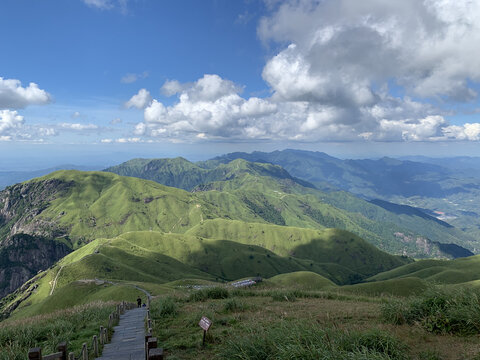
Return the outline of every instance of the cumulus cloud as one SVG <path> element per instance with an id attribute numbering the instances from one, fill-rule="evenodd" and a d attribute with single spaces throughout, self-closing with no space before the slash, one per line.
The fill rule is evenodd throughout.
<path id="1" fill-rule="evenodd" d="M 181 92 L 185 88 L 189 86 L 186 84 L 181 84 L 179 81 L 175 80 L 166 80 L 161 89 L 161 92 L 166 96 L 172 96 Z"/>
<path id="2" fill-rule="evenodd" d="M 258 28 L 258 34 L 265 43 L 274 42 L 281 49 L 266 62 L 262 75 L 271 92 L 269 98 L 248 97 L 242 96 L 243 87 L 217 75 L 206 75 L 191 83 L 181 83 L 175 80 L 167 80 L 162 87 L 162 93 L 167 96 L 178 96 L 174 105 L 167 105 L 156 99 L 138 102 L 138 108 L 144 108 L 144 120 L 136 125 L 134 130 L 135 136 L 204 139 L 223 138 L 236 139 L 283 139 L 303 141 L 415 141 L 480 140 L 480 124 L 450 125 L 446 118 L 450 114 L 440 108 L 445 101 L 468 102 L 478 97 L 473 84 L 480 82 L 480 48 L 471 45 L 480 42 L 480 2 L 444 0 L 409 0 L 393 2 L 373 0 L 288 0 L 283 2 L 271 2 L 268 8 L 274 10 L 269 16 L 262 19 Z"/>
<path id="3" fill-rule="evenodd" d="M 304 95 L 318 96 L 311 87 L 312 83 L 319 82 L 327 87 L 326 91 L 339 85 L 344 89 L 350 82 L 367 88 L 377 83 L 395 79 L 413 95 L 424 97 L 444 96 L 457 100 L 467 101 L 477 96 L 476 91 L 469 86 L 469 80 L 480 82 L 480 49 L 471 45 L 480 42 L 480 25 L 477 20 L 480 15 L 480 3 L 475 1 L 431 0 L 406 0 L 399 2 L 368 0 L 361 1 L 347 0 L 305 1 L 288 1 L 282 4 L 272 16 L 264 18 L 259 25 L 258 33 L 264 41 L 287 42 L 294 44 L 281 52 L 268 63 L 263 75 L 274 89 L 285 96 L 283 84 L 275 78 L 275 68 L 288 68 L 304 85 Z M 294 88 L 291 95 L 296 95 L 300 89 Z"/>
<path id="4" fill-rule="evenodd" d="M 230 81 L 221 78 L 217 75 L 205 75 L 194 83 L 188 84 L 178 84 L 178 102 L 171 106 L 167 106 L 155 99 L 144 109 L 144 121 L 136 126 L 135 131 L 136 135 L 164 136 L 190 134 L 194 136 L 202 133 L 220 137 L 242 137 L 256 120 L 276 111 L 277 105 L 269 101 L 254 97 L 247 100 L 240 96 L 242 88 Z"/>
<path id="5" fill-rule="evenodd" d="M 0 108 L 17 109 L 24 108 L 29 105 L 41 105 L 49 103 L 51 100 L 51 95 L 44 90 L 40 89 L 37 84 L 31 83 L 26 87 L 22 87 L 20 81 L 15 79 L 5 79 L 0 76 Z"/>
<path id="6" fill-rule="evenodd" d="M 24 123 L 24 116 L 18 115 L 17 111 L 5 110 L 0 110 L 0 135 L 4 136 L 8 136 L 12 131 L 20 129 Z"/>
<path id="7" fill-rule="evenodd" d="M 443 128 L 442 131 L 445 137 L 452 139 L 461 140 L 480 141 L 480 123 L 466 123 L 460 126 L 456 125 L 451 125 Z"/>
<path id="8" fill-rule="evenodd" d="M 145 89 L 140 89 L 138 93 L 130 98 L 131 99 L 124 104 L 126 108 L 130 108 L 134 107 L 140 109 L 142 109 L 146 107 L 152 100 L 152 98 L 149 92 Z"/>

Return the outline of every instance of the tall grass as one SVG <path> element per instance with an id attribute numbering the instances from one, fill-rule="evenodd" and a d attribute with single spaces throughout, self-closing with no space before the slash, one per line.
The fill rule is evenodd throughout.
<path id="1" fill-rule="evenodd" d="M 189 297 L 189 301 L 197 302 L 198 301 L 205 301 L 208 299 L 225 299 L 230 297 L 230 293 L 229 292 L 226 288 L 220 287 L 214 287 L 210 288 L 206 288 L 198 290 L 192 293 Z"/>
<path id="2" fill-rule="evenodd" d="M 69 350 L 74 352 L 78 356 L 81 350 L 82 343 L 91 343 L 92 336 L 98 334 L 100 325 L 106 326 L 109 314 L 116 308 L 113 302 L 97 302 L 68 309 L 45 315 L 41 315 L 22 320 L 10 321 L 5 321 L 0 324 L 0 360 L 22 360 L 26 358 L 29 349 L 35 347 L 41 347 L 44 355 L 55 352 L 58 343 L 67 341 Z"/>
<path id="3" fill-rule="evenodd" d="M 158 300 L 152 301 L 150 307 L 150 311 L 152 318 L 163 318 L 176 315 L 178 311 L 178 308 L 175 300 L 169 297 L 165 297 L 167 298 L 162 298 Z"/>
<path id="4" fill-rule="evenodd" d="M 480 292 L 476 290 L 464 288 L 459 288 L 454 291 L 443 288 L 437 288 L 431 287 L 423 295 L 419 297 L 402 300 L 397 299 L 386 303 L 382 306 L 382 316 L 385 322 L 396 324 L 411 324 L 418 323 L 429 332 L 445 334 L 471 335 L 480 333 Z"/>
<path id="5" fill-rule="evenodd" d="M 311 360 L 317 359 L 334 360 L 348 359 L 353 360 L 407 360 L 405 353 L 406 346 L 390 335 L 376 330 L 364 332 L 334 330 L 321 328 L 318 324 L 314 326 L 297 323 L 288 325 L 282 324 L 270 328 L 250 329 L 250 334 L 227 341 L 223 344 L 218 355 L 218 359 L 263 360 L 290 360 L 294 359 Z"/>

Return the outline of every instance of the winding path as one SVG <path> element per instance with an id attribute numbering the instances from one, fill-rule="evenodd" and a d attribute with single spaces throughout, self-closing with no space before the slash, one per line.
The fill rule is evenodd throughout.
<path id="1" fill-rule="evenodd" d="M 62 264 L 59 269 L 57 273 L 53 282 L 51 290 L 49 294 L 50 297 L 53 293 L 56 287 L 57 281 L 60 274 L 64 266 Z"/>

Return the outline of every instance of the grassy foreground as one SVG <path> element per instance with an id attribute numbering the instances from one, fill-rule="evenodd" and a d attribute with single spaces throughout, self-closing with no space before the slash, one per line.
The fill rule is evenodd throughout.
<path id="1" fill-rule="evenodd" d="M 371 298 L 327 292 L 292 290 L 263 286 L 259 288 L 239 290 L 227 290 L 223 288 L 211 288 L 189 293 L 178 292 L 168 297 L 158 297 L 152 303 L 151 313 L 154 321 L 154 336 L 158 337 L 160 345 L 166 349 L 168 359 L 277 359 L 329 359 L 434 360 L 469 360 L 480 359 L 479 335 L 460 336 L 445 332 L 440 335 L 418 322 L 393 324 L 385 318 L 386 310 L 396 306 L 398 298 Z M 207 345 L 202 347 L 202 331 L 197 324 L 203 315 L 213 320 L 213 324 L 207 335 Z M 403 304 L 411 302 L 419 298 L 407 298 Z"/>
<path id="2" fill-rule="evenodd" d="M 21 320 L 10 320 L 0 323 L 0 360 L 22 360 L 26 358 L 29 349 L 35 347 L 42 347 L 42 355 L 45 355 L 56 352 L 57 344 L 64 341 L 68 341 L 68 352 L 74 352 L 76 357 L 79 357 L 83 343 L 87 343 L 90 349 L 93 335 L 98 335 L 100 326 L 107 327 L 109 314 L 115 309 L 115 303 L 111 302 L 95 302 L 88 304 L 54 312 L 47 315 L 41 315 Z"/>

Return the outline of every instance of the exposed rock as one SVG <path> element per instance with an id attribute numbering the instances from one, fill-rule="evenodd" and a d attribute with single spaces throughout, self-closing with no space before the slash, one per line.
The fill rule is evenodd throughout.
<path id="1" fill-rule="evenodd" d="M 9 238 L 8 242 L 0 248 L 0 298 L 14 291 L 36 274 L 40 270 L 44 270 L 69 253 L 71 250 L 63 243 L 47 239 L 24 234 L 15 234 Z"/>
<path id="2" fill-rule="evenodd" d="M 71 251 L 65 244 L 52 240 L 68 234 L 68 229 L 61 228 L 55 220 L 48 220 L 39 216 L 58 196 L 71 187 L 73 183 L 55 179 L 49 179 L 41 181 L 32 181 L 11 186 L 0 192 L 0 298 L 14 291 L 40 270 L 44 270 Z"/>

